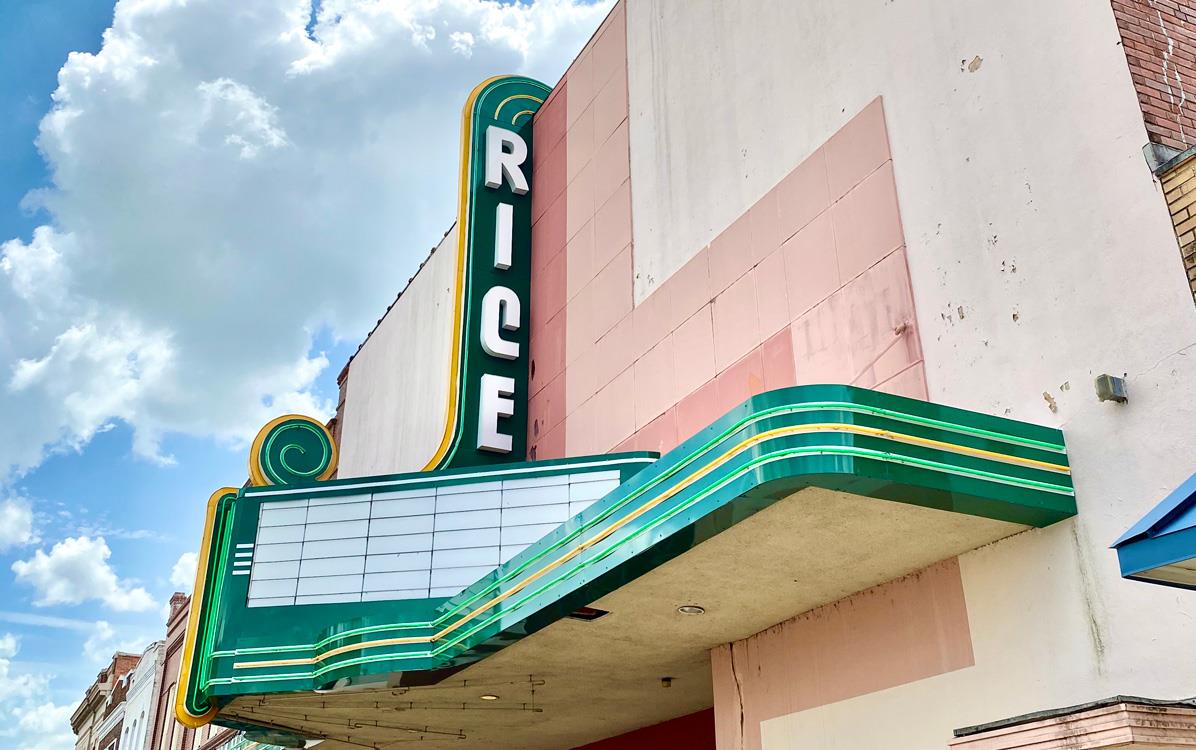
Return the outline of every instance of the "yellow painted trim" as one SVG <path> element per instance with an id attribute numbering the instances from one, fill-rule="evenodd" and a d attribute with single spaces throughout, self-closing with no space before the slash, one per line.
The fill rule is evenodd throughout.
<path id="1" fill-rule="evenodd" d="M 210 496 L 206 509 L 204 530 L 197 562 L 196 579 L 189 609 L 184 642 L 181 654 L 180 671 L 177 682 L 175 706 L 175 718 L 182 724 L 193 729 L 206 725 L 216 716 L 217 710 L 215 706 L 203 715 L 197 716 L 187 711 L 185 704 L 188 691 L 197 633 L 201 613 L 197 611 L 202 605 L 211 543 L 214 532 L 216 511 L 220 498 L 238 492 L 237 488 L 225 487 L 218 490 Z"/>
<path id="2" fill-rule="evenodd" d="M 377 640 L 345 645 L 324 652 L 313 658 L 244 662 L 234 664 L 234 669 L 250 669 L 289 666 L 309 666 L 341 654 L 369 648 L 434 642 L 443 638 L 480 614 L 520 591 L 532 582 L 564 564 L 591 547 L 599 543 L 625 525 L 696 482 L 742 452 L 768 440 L 791 435 L 812 432 L 845 432 L 884 438 L 900 442 L 934 448 L 1006 463 L 1070 474 L 1070 470 L 1067 466 L 993 452 L 865 426 L 836 423 L 820 423 L 785 427 L 766 431 L 740 442 L 703 468 L 644 505 L 620 519 L 594 537 L 580 544 L 561 557 L 506 590 L 501 594 L 431 636 L 415 636 Z"/>
<path id="3" fill-rule="evenodd" d="M 518 118 L 524 115 L 534 115 L 536 111 L 532 110 L 522 110 L 512 117 L 511 122 L 513 126 Z"/>
<path id="4" fill-rule="evenodd" d="M 248 461 L 249 478 L 251 486 L 260 487 L 271 485 L 269 481 L 262 470 L 260 463 L 260 449 L 270 431 L 279 424 L 285 421 L 298 419 L 316 426 L 326 434 L 332 447 L 332 455 L 328 468 L 317 477 L 315 481 L 324 481 L 330 478 L 336 471 L 339 459 L 339 451 L 336 441 L 327 426 L 315 419 L 305 415 L 292 414 L 277 417 L 269 422 L 260 429 L 251 444 Z"/>
<path id="5" fill-rule="evenodd" d="M 503 106 L 510 101 L 517 99 L 525 99 L 533 101 L 543 105 L 544 99 L 535 96 L 530 94 L 517 94 L 508 97 L 501 101 L 499 105 L 496 107 L 494 115 L 495 119 L 500 119 L 499 114 Z M 530 112 L 530 110 L 524 110 Z"/>
<path id="6" fill-rule="evenodd" d="M 507 76 L 494 76 L 477 85 L 468 96 L 462 112 L 461 141 L 461 155 L 459 171 L 459 207 L 457 221 L 458 238 L 457 265 L 457 277 L 454 292 L 454 325 L 449 372 L 449 385 L 445 427 L 439 446 L 422 471 L 434 470 L 444 458 L 452 444 L 457 418 L 460 379 L 462 330 L 465 323 L 463 314 L 464 292 L 467 269 L 466 259 L 467 243 L 467 222 L 469 203 L 468 183 L 471 164 L 472 112 L 475 101 L 483 89 L 495 81 Z"/>

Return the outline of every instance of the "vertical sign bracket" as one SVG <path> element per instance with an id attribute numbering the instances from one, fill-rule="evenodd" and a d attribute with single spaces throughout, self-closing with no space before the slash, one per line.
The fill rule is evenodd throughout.
<path id="1" fill-rule="evenodd" d="M 525 460 L 527 449 L 528 339 L 531 251 L 532 119 L 552 89 L 541 82 L 518 76 L 499 76 L 481 83 L 472 91 L 463 110 L 458 231 L 458 258 L 454 292 L 455 324 L 450 367 L 449 395 L 443 437 L 424 471 Z"/>

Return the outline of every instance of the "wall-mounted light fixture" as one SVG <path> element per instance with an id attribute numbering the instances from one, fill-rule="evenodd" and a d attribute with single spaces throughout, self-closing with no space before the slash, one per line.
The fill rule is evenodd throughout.
<path id="1" fill-rule="evenodd" d="M 1106 374 L 1102 374 L 1096 378 L 1095 383 L 1098 397 L 1100 401 L 1113 401 L 1119 403 L 1124 403 L 1128 401 L 1126 382 L 1125 377 L 1119 377 Z"/>

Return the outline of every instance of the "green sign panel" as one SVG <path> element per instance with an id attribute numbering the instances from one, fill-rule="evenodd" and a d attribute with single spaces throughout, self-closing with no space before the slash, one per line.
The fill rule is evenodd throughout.
<path id="1" fill-rule="evenodd" d="M 532 120 L 551 88 L 525 77 L 503 76 L 484 81 L 469 96 L 462 117 L 462 149 L 458 227 L 458 262 L 455 294 L 456 328 L 453 345 L 446 424 L 441 441 L 426 470 L 522 461 L 526 454 L 528 382 L 528 312 L 531 258 Z"/>

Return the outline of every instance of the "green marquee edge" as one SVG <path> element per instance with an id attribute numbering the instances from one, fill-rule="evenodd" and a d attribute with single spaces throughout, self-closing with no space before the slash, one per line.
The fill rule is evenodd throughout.
<path id="1" fill-rule="evenodd" d="M 1054 429 L 844 385 L 811 385 L 782 389 L 753 396 L 655 462 L 648 463 L 649 454 L 626 454 L 310 483 L 286 488 L 247 488 L 218 498 L 202 601 L 194 603 L 192 616 L 200 618 L 184 703 L 198 717 L 238 696 L 325 689 L 339 681 L 395 672 L 432 672 L 457 668 L 480 659 L 564 617 L 800 489 L 815 487 L 1039 527 L 1073 516 L 1077 512 L 1062 432 Z M 247 608 L 244 591 L 228 585 L 227 560 L 234 543 L 254 540 L 259 503 L 316 495 L 360 493 L 393 482 L 457 483 L 483 472 L 571 471 L 588 462 L 622 462 L 623 481 L 615 490 L 453 598 Z M 251 616 L 256 625 L 248 630 L 240 626 Z"/>

